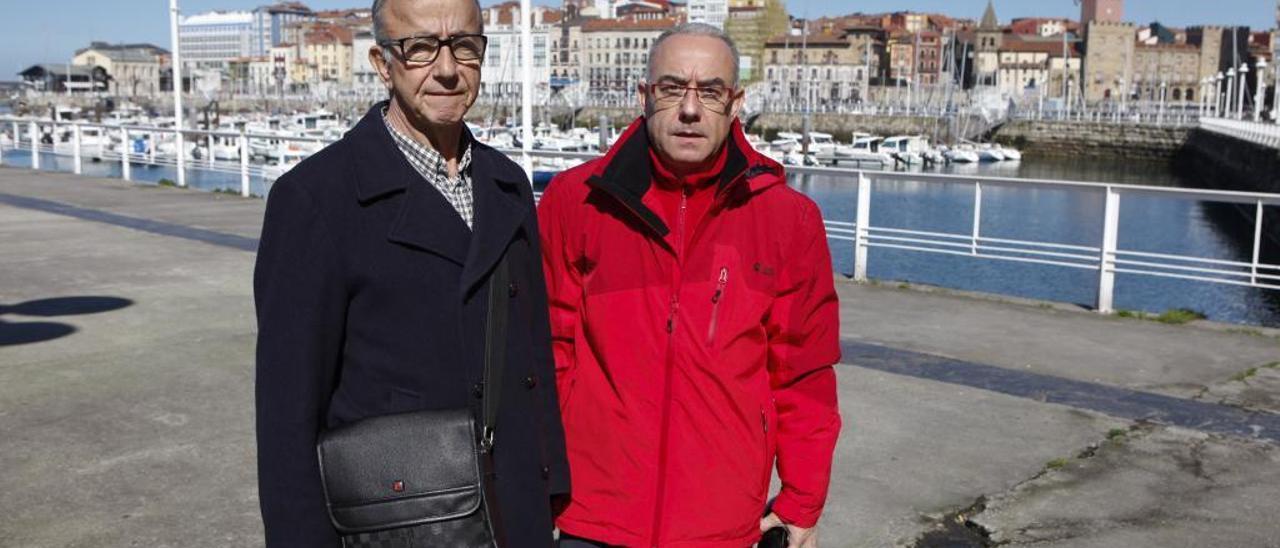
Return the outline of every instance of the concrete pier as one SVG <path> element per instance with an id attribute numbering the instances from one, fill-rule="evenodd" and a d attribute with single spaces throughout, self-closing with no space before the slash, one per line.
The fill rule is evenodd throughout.
<path id="1" fill-rule="evenodd" d="M 1174 326 L 1142 320 L 1106 317 L 1067 306 L 921 288 L 840 282 L 844 359 L 838 370 L 844 427 L 820 539 L 824 547 L 939 546 L 1280 546 L 1280 391 L 1280 342 L 1275 331 L 1202 323 Z M 264 201 L 3 166 L 0 171 L 0 471 L 0 547 L 213 547 L 261 545 L 253 435 L 253 316 L 251 274 Z"/>

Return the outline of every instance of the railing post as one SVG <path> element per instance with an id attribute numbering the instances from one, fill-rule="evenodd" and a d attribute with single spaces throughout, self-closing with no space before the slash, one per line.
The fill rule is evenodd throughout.
<path id="1" fill-rule="evenodd" d="M 248 139 L 243 128 L 238 138 L 238 142 L 240 157 L 241 195 L 246 198 L 250 196 L 249 159 L 249 152 Z"/>
<path id="2" fill-rule="evenodd" d="M 1260 252 L 1260 247 L 1262 235 L 1264 209 L 1262 200 L 1256 201 L 1255 222 L 1255 227 L 1252 254 L 1252 259 L 1250 281 L 1251 284 L 1257 284 L 1257 272 L 1259 264 Z"/>
<path id="3" fill-rule="evenodd" d="M 858 187 L 855 236 L 854 276 L 855 281 L 862 282 L 867 282 L 868 236 L 871 187 L 870 180 L 863 171 L 858 171 Z"/>
<path id="4" fill-rule="evenodd" d="M 77 175 L 83 174 L 82 149 L 82 139 L 81 126 L 78 124 L 73 124 L 72 129 L 73 161 L 73 172 Z"/>
<path id="5" fill-rule="evenodd" d="M 975 182 L 974 197 L 974 206 L 972 228 L 971 255 L 977 256 L 978 252 L 980 233 L 982 195 L 982 186 L 980 182 Z"/>
<path id="6" fill-rule="evenodd" d="M 121 127 L 121 137 L 122 141 L 121 156 L 122 178 L 126 181 L 131 181 L 130 149 L 129 132 L 127 128 Z"/>
<path id="7" fill-rule="evenodd" d="M 1110 315 L 1113 311 L 1113 303 L 1116 262 L 1116 255 L 1120 210 L 1120 194 L 1109 185 L 1106 189 L 1103 235 L 1099 268 L 1100 274 L 1097 301 L 1097 312 Z"/>
<path id="8" fill-rule="evenodd" d="M 155 157 L 157 145 L 157 136 L 156 132 L 152 131 L 147 134 L 147 160 L 149 166 L 155 166 Z"/>
<path id="9" fill-rule="evenodd" d="M 185 147 L 184 138 L 181 127 L 175 125 L 176 163 L 176 170 L 177 186 L 181 188 L 186 188 L 185 167 Z"/>
<path id="10" fill-rule="evenodd" d="M 39 136 L 37 123 L 33 121 L 29 123 L 29 134 L 31 141 L 31 166 L 33 170 L 38 170 L 40 167 L 39 140 Z"/>

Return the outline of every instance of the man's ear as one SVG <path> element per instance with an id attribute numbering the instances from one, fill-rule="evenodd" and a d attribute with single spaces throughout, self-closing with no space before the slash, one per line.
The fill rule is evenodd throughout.
<path id="1" fill-rule="evenodd" d="M 392 88 L 391 71 L 388 61 L 385 56 L 387 51 L 381 46 L 376 44 L 368 50 L 368 58 L 371 65 L 378 74 L 384 85 L 389 90 Z"/>
<path id="2" fill-rule="evenodd" d="M 736 118 L 744 104 L 745 100 L 745 90 L 737 89 L 731 103 L 729 116 L 730 120 Z"/>
<path id="3" fill-rule="evenodd" d="M 647 83 L 643 82 L 638 82 L 636 86 L 636 91 L 638 102 L 641 107 L 642 112 L 645 116 L 649 116 L 650 114 L 648 110 L 649 104 L 648 105 Z"/>

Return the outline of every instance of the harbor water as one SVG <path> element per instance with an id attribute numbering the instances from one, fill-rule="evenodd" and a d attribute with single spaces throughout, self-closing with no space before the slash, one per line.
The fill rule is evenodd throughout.
<path id="1" fill-rule="evenodd" d="M 868 257 L 868 276 L 875 280 L 933 285 L 947 288 L 1093 306 L 1099 281 L 1097 271 L 971 257 L 871 247 Z M 1252 259 L 1253 221 L 1234 206 L 1163 197 L 1126 195 L 1122 198 L 1118 249 L 1248 262 Z M 1102 237 L 1102 192 L 1025 186 L 984 185 L 980 232 L 982 236 L 1099 247 Z M 1173 309 L 1192 309 L 1215 321 L 1280 327 L 1280 292 L 1233 285 L 1119 273 L 1115 285 L 1115 308 L 1156 314 Z M 872 171 L 871 226 L 969 235 L 974 203 L 972 184 L 876 179 Z M 1212 181 L 1199 180 L 1167 163 L 1121 160 L 1027 158 L 1019 162 L 943 166 L 930 173 L 1066 180 L 1187 188 L 1216 188 Z M 827 220 L 854 222 L 857 199 L 856 181 L 849 177 L 791 174 L 789 184 L 816 200 Z M 188 168 L 187 183 L 195 189 L 239 191 L 240 177 L 231 165 L 224 171 L 211 171 Z M 176 179 L 173 166 L 132 165 L 132 178 L 142 183 Z M 842 274 L 852 275 L 854 250 L 852 242 L 831 240 L 834 267 Z M 120 177 L 119 161 L 93 162 L 85 158 L 82 169 L 87 176 Z M 41 169 L 71 171 L 70 156 L 41 154 Z M 4 150 L 4 165 L 30 166 L 29 151 Z M 1262 262 L 1279 263 L 1280 245 L 1264 236 Z M 252 176 L 249 189 L 256 196 L 266 195 L 270 183 L 261 176 Z M 545 186 L 544 176 L 534 186 Z"/>

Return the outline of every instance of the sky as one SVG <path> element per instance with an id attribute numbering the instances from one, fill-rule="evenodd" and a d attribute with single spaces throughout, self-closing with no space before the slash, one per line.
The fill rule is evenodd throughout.
<path id="1" fill-rule="evenodd" d="M 17 73 L 30 65 L 43 62 L 67 62 L 76 50 L 96 40 L 112 42 L 149 42 L 170 49 L 168 0 L 55 0 L 49 3 L 14 0 L 0 0 L 0 80 L 18 80 Z M 1269 29 L 1276 25 L 1274 0 L 1127 0 L 1125 19 L 1142 24 L 1157 21 L 1177 27 L 1200 24 L 1247 25 L 1256 29 Z M 950 16 L 980 18 L 987 0 L 786 0 L 788 11 L 799 18 L 846 14 L 858 11 L 870 13 L 901 10 L 944 13 Z M 1072 0 L 995 0 L 996 13 L 1003 23 L 1015 17 L 1038 16 L 1057 16 L 1078 17 L 1079 9 Z M 267 0 L 180 0 L 180 9 L 186 14 L 218 9 L 248 9 L 271 2 Z M 303 0 L 314 9 L 363 7 L 372 3 L 366 0 Z M 533 0 L 539 4 L 559 4 L 549 0 Z M 481 0 L 486 6 L 497 0 Z"/>

